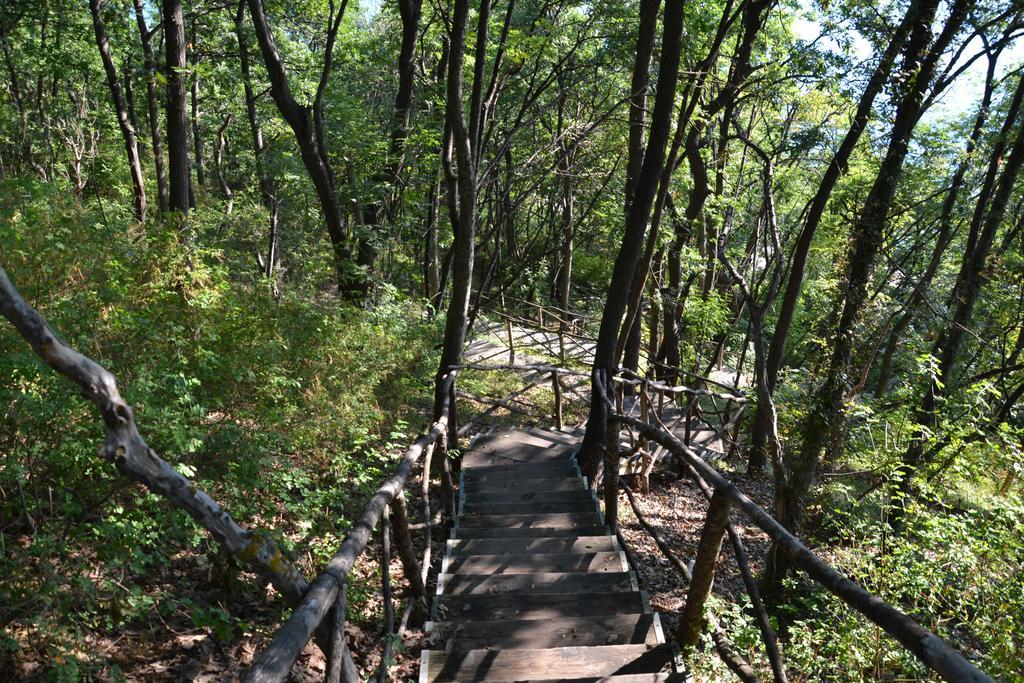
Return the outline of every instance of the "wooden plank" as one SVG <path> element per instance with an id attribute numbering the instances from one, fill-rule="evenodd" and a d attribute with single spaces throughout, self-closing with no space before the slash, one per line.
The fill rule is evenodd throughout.
<path id="1" fill-rule="evenodd" d="M 524 490 L 514 491 L 476 491 L 472 493 L 466 492 L 466 505 L 527 503 L 589 502 L 592 506 L 594 500 L 589 492 L 580 486 L 573 490 L 551 491 Z"/>
<path id="2" fill-rule="evenodd" d="M 447 573 L 486 574 L 518 574 L 544 572 L 555 573 L 578 572 L 619 572 L 630 571 L 622 552 L 567 553 L 486 555 L 462 555 L 446 558 L 442 570 Z"/>
<path id="3" fill-rule="evenodd" d="M 435 603 L 434 615 L 438 621 L 454 622 L 509 619 L 518 620 L 538 620 L 623 614 L 639 614 L 650 613 L 642 593 L 630 591 L 611 593 L 606 592 L 586 593 L 580 592 L 563 594 L 519 593 L 481 595 L 477 594 L 449 595 L 439 596 Z"/>
<path id="4" fill-rule="evenodd" d="M 573 678 L 534 680 L 530 683 L 683 683 L 692 682 L 693 678 L 683 674 L 671 673 L 644 673 L 642 674 L 632 674 L 607 676 L 587 678 Z"/>
<path id="5" fill-rule="evenodd" d="M 497 529 L 547 527 L 567 529 L 572 529 L 578 527 L 591 527 L 600 525 L 600 520 L 595 511 L 581 513 L 507 514 L 509 515 L 472 515 L 461 518 L 458 525 L 460 531 L 465 528 L 486 528 Z"/>
<path id="6" fill-rule="evenodd" d="M 572 452 L 576 445 L 574 441 L 553 433 L 535 431 L 512 430 L 490 433 L 477 438 L 465 455 L 475 455 L 505 457 L 519 461 L 527 461 L 538 458 L 542 459 L 552 457 L 552 455 L 564 456 Z"/>
<path id="7" fill-rule="evenodd" d="M 486 620 L 463 623 L 442 622 L 428 624 L 430 647 L 451 651 L 455 650 L 531 648 L 535 649 L 576 646 L 593 646 L 615 644 L 658 644 L 658 636 L 651 615 L 608 615 L 544 620 L 542 629 L 535 620 Z"/>
<path id="8" fill-rule="evenodd" d="M 545 538 L 510 539 L 506 538 L 494 539 L 456 539 L 448 541 L 448 548 L 452 555 L 488 555 L 538 553 L 601 552 L 619 550 L 615 538 L 607 534 L 597 536 L 572 536 Z"/>
<path id="9" fill-rule="evenodd" d="M 644 645 L 614 645 L 595 647 L 573 647 L 542 649 L 476 650 L 447 653 L 442 651 L 429 651 L 426 681 L 467 681 L 482 680 L 508 682 L 536 680 L 539 672 L 551 679 L 578 679 L 637 673 L 656 673 L 671 660 L 671 650 L 663 645 L 649 649 Z"/>
<path id="10" fill-rule="evenodd" d="M 597 508 L 595 501 L 589 495 L 573 501 L 543 501 L 502 503 L 484 500 L 480 502 L 466 502 L 463 507 L 463 520 L 473 516 L 530 514 L 547 513 L 575 513 L 592 512 L 596 514 Z"/>
<path id="11" fill-rule="evenodd" d="M 500 480 L 468 480 L 463 482 L 463 490 L 466 496 L 470 496 L 509 493 L 535 493 L 579 491 L 587 491 L 581 478 L 574 476 L 565 478 L 560 477 L 516 478 Z"/>
<path id="12" fill-rule="evenodd" d="M 557 527 L 547 526 L 525 527 L 499 527 L 495 528 L 485 527 L 459 527 L 455 533 L 455 539 L 508 539 L 574 536 L 581 535 L 592 536 L 610 533 L 608 528 L 592 522 L 585 526 L 569 526 Z"/>
<path id="13" fill-rule="evenodd" d="M 438 580 L 438 592 L 447 595 L 511 593 L 517 592 L 546 593 L 596 592 L 601 591 L 623 592 L 636 589 L 636 581 L 631 572 L 560 573 L 542 572 L 523 574 L 442 574 Z"/>
<path id="14" fill-rule="evenodd" d="M 519 463 L 471 464 L 464 461 L 463 466 L 464 476 L 468 479 L 476 481 L 486 476 L 500 474 L 515 474 L 518 478 L 556 476 L 560 475 L 571 476 L 578 475 L 574 462 L 567 458 L 561 458 L 538 463 Z"/>

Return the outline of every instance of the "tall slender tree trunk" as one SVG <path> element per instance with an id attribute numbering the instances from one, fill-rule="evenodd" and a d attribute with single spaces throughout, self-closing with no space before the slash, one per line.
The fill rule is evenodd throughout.
<path id="1" fill-rule="evenodd" d="M 823 217 L 831 195 L 839 179 L 846 173 L 850 157 L 866 127 L 875 99 L 887 81 L 897 58 L 920 14 L 925 0 L 913 0 L 907 10 L 903 19 L 891 38 L 859 100 L 852 122 L 839 148 L 831 160 L 814 196 L 811 200 L 790 260 L 789 275 L 779 308 L 779 314 L 768 348 L 763 379 L 768 382 L 767 391 L 773 394 L 784 356 L 786 343 L 797 308 L 808 257 L 815 233 Z M 748 466 L 750 471 L 759 471 L 765 468 L 772 416 L 759 403 L 754 416 Z"/>
<path id="2" fill-rule="evenodd" d="M 146 222 L 147 204 L 143 175 L 135 131 L 130 119 L 128 110 L 116 69 L 111 56 L 105 26 L 101 15 L 102 7 L 100 0 L 90 0 L 89 4 L 97 44 L 106 75 L 118 123 L 124 143 L 132 183 L 135 214 L 138 222 Z"/>
<path id="3" fill-rule="evenodd" d="M 608 408 L 603 397 L 611 394 L 611 380 L 614 374 L 616 343 L 620 324 L 627 305 L 630 284 L 643 246 L 644 237 L 657 187 L 657 181 L 663 169 L 670 130 L 680 61 L 683 5 L 682 0 L 668 0 L 665 5 L 662 45 L 656 93 L 647 145 L 637 178 L 636 189 L 626 213 L 624 234 L 614 265 L 598 335 L 593 365 L 590 410 L 586 431 L 579 455 L 584 472 L 592 481 L 608 446 Z M 638 38 L 638 45 L 643 45 L 652 38 L 641 34 Z M 614 520 L 614 510 L 610 514 Z"/>
<path id="4" fill-rule="evenodd" d="M 446 94 L 446 122 L 451 131 L 451 146 L 457 170 L 458 218 L 452 249 L 452 275 L 451 296 L 446 316 L 444 338 L 438 373 L 438 380 L 461 361 L 467 326 L 469 302 L 473 276 L 476 218 L 476 167 L 470 132 L 464 116 L 463 83 L 463 70 L 469 8 L 469 0 L 455 0 L 450 37 L 450 50 Z M 436 385 L 434 411 L 435 419 L 440 416 L 441 406 L 445 398 L 441 382 Z"/>
<path id="5" fill-rule="evenodd" d="M 180 0 L 162 0 L 166 62 L 167 99 L 166 103 L 169 195 L 168 208 L 187 216 L 190 208 L 191 184 L 188 148 L 189 144 L 185 86 L 186 50 L 183 14 Z"/>
<path id="6" fill-rule="evenodd" d="M 805 498 L 818 479 L 823 453 L 828 448 L 837 449 L 845 421 L 845 404 L 850 386 L 849 374 L 856 324 L 860 318 L 866 301 L 869 281 L 914 129 L 919 119 L 925 94 L 930 85 L 944 44 L 959 28 L 966 17 L 970 1 L 960 1 L 954 6 L 940 39 L 933 44 L 931 27 L 939 4 L 939 0 L 925 0 L 918 18 L 911 32 L 904 55 L 902 89 L 886 154 L 859 216 L 852 228 L 853 237 L 847 262 L 846 293 L 825 378 L 815 393 L 809 414 L 803 428 L 803 443 L 800 449 L 786 455 L 786 479 L 776 490 L 776 516 L 789 530 L 796 532 L 801 526 Z M 768 585 L 777 586 L 788 569 L 788 562 L 779 548 L 773 544 L 766 570 Z"/>
<path id="7" fill-rule="evenodd" d="M 163 143 L 160 127 L 160 115 L 157 91 L 157 66 L 152 47 L 150 29 L 147 27 L 142 0 L 133 0 L 136 20 L 140 36 L 147 78 L 146 87 L 147 107 L 154 167 L 156 177 L 158 198 L 158 207 L 161 213 L 167 212 L 169 204 L 168 191 L 168 186 L 164 162 Z"/>
<path id="8" fill-rule="evenodd" d="M 938 404 L 947 391 L 967 332 L 970 328 L 976 303 L 985 279 L 984 274 L 987 262 L 1024 160 L 1024 117 L 1020 114 L 1024 97 L 1024 77 L 1018 77 L 1018 83 L 1002 128 L 990 158 L 986 185 L 995 187 L 989 197 L 984 191 L 978 201 L 967 247 L 953 292 L 954 312 L 952 320 L 943 330 L 932 349 L 932 356 L 938 359 L 937 374 L 931 380 L 915 416 L 916 423 L 928 429 L 917 430 L 903 458 L 903 463 L 897 475 L 902 493 L 908 493 L 912 474 L 922 464 L 926 434 L 934 428 Z M 1011 147 L 1009 156 L 1003 156 L 1007 146 Z"/>
<path id="9" fill-rule="evenodd" d="M 193 145 L 196 180 L 200 187 L 204 187 L 206 183 L 205 178 L 205 160 L 200 115 L 199 99 L 200 87 L 200 80 L 198 71 L 194 69 L 191 79 L 191 89 L 190 98 Z M 198 49 L 198 36 L 195 15 L 194 11 L 190 16 L 190 25 L 192 41 L 191 46 L 193 57 L 193 68 L 199 65 Z"/>
<path id="10" fill-rule="evenodd" d="M 326 153 L 322 124 L 316 106 L 301 105 L 295 100 L 289 85 L 282 60 L 266 18 L 262 0 L 247 0 L 257 38 L 271 85 L 271 94 L 280 113 L 293 131 L 303 164 L 314 186 L 324 217 L 327 232 L 331 242 L 339 291 L 347 297 L 358 301 L 361 278 L 353 267 L 347 232 L 336 190 L 334 176 Z M 324 71 L 321 77 L 321 87 L 318 91 L 318 102 L 329 73 L 333 39 L 329 37 L 326 50 Z M 344 4 L 337 19 L 339 24 Z"/>
<path id="11" fill-rule="evenodd" d="M 252 83 L 250 61 L 243 21 L 244 17 L 245 1 L 241 1 L 235 16 L 235 30 L 239 51 L 240 68 L 242 77 L 247 116 L 256 171 L 259 185 L 261 202 L 268 211 L 269 219 L 266 254 L 263 264 L 264 275 L 268 278 L 272 278 L 279 258 L 278 249 L 278 203 L 274 178 L 268 172 L 265 161 L 265 145 L 262 127 L 260 122 Z"/>

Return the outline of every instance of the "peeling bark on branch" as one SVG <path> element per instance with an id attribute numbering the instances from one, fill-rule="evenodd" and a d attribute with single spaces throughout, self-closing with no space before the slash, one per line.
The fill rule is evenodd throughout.
<path id="1" fill-rule="evenodd" d="M 140 483 L 187 513 L 204 528 L 238 560 L 269 580 L 291 605 L 298 603 L 308 587 L 307 581 L 265 532 L 243 528 L 214 500 L 160 457 L 147 444 L 137 429 L 132 409 L 121 397 L 114 376 L 103 367 L 60 341 L 41 314 L 27 303 L 16 290 L 4 271 L 0 267 L 0 313 L 11 322 L 38 355 L 52 368 L 80 386 L 85 397 L 97 406 L 106 425 L 107 433 L 99 454 L 115 465 L 121 473 Z"/>

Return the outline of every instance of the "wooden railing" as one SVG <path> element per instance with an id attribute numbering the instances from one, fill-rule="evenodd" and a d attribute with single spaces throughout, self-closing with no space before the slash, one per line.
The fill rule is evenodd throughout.
<path id="1" fill-rule="evenodd" d="M 741 539 L 730 521 L 730 510 L 735 507 L 770 538 L 788 557 L 792 565 L 804 571 L 810 579 L 873 622 L 944 679 L 961 683 L 993 683 L 992 679 L 935 634 L 825 562 L 704 459 L 692 447 L 663 427 L 657 410 L 641 411 L 643 419 L 623 414 L 621 402 L 600 388 L 601 396 L 609 408 L 609 420 L 632 430 L 676 455 L 710 502 L 692 570 L 679 560 L 655 528 L 646 522 L 633 494 L 619 477 L 617 440 L 608 445 L 609 455 L 602 480 L 606 491 L 624 491 L 639 521 L 689 584 L 686 605 L 679 621 L 677 641 L 684 655 L 695 646 L 706 615 L 706 601 L 710 593 L 723 538 L 727 533 L 759 628 L 775 682 L 784 683 L 787 679 L 778 643 L 762 601 Z M 735 403 L 740 411 L 747 401 L 742 395 L 681 386 L 669 386 L 622 370 L 612 379 L 615 387 L 632 386 L 640 391 L 641 405 L 655 406 L 651 393 L 674 397 L 688 395 L 690 404 L 701 397 L 711 397 Z M 716 622 L 711 618 L 713 642 L 726 664 L 744 681 L 757 681 L 753 668 L 731 646 Z M 579 376 L 586 373 L 557 367 L 467 364 L 464 369 Z M 614 529 L 617 525 L 617 505 L 605 507 L 605 524 Z"/>
<path id="2" fill-rule="evenodd" d="M 383 534 L 390 525 L 393 530 L 403 561 L 403 566 L 412 587 L 414 601 L 426 600 L 424 585 L 430 562 L 430 524 L 429 486 L 432 454 L 436 454 L 441 474 L 442 495 L 448 516 L 453 512 L 454 491 L 448 465 L 448 435 L 454 433 L 455 420 L 454 391 L 457 370 L 453 370 L 438 380 L 444 398 L 441 414 L 428 431 L 408 448 L 394 473 L 372 496 L 359 519 L 344 538 L 338 550 L 313 583 L 286 623 L 280 628 L 270 644 L 254 660 L 243 680 L 249 683 L 274 683 L 284 680 L 304 647 L 316 634 L 318 644 L 328 657 L 326 680 L 330 683 L 359 681 L 358 673 L 345 643 L 344 634 L 348 577 L 357 559 L 364 551 L 377 524 L 384 520 Z M 404 501 L 404 486 L 420 457 L 424 458 L 422 491 L 426 537 L 423 565 L 418 564 L 412 554 L 411 533 Z M 390 578 L 387 572 L 382 572 L 385 615 L 392 614 Z M 386 676 L 388 658 L 386 649 L 381 659 L 382 679 Z M 381 546 L 385 549 L 389 545 L 385 534 Z M 393 513 L 388 521 L 387 512 L 390 505 Z"/>

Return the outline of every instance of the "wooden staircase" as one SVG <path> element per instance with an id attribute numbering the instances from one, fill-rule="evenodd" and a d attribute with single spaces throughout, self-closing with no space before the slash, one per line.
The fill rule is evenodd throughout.
<path id="1" fill-rule="evenodd" d="M 481 438 L 464 455 L 460 481 L 459 516 L 444 558 L 428 631 L 432 649 L 422 651 L 420 681 L 611 681 L 626 683 L 677 680 L 677 675 L 661 672 L 671 669 L 673 652 L 665 642 L 658 615 L 652 613 L 616 537 L 601 525 L 600 509 L 572 457 L 579 435 L 534 429 L 493 433 Z"/>

